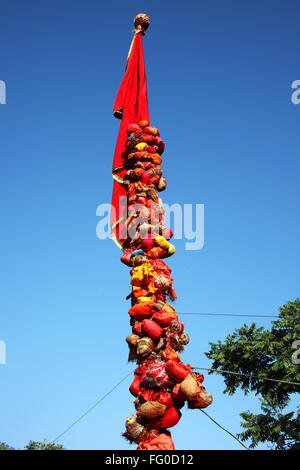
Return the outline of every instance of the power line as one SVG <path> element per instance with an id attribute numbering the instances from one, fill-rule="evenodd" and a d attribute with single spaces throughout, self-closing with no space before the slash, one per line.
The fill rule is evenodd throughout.
<path id="1" fill-rule="evenodd" d="M 93 405 L 83 414 L 67 428 L 54 439 L 53 442 L 55 442 L 59 439 L 65 434 L 82 419 L 91 411 L 101 402 L 110 394 L 128 377 L 134 372 L 132 371 L 125 376 L 109 391 L 104 395 Z"/>
<path id="2" fill-rule="evenodd" d="M 237 372 L 222 370 L 215 369 L 211 368 L 197 367 L 192 367 L 192 369 L 196 369 L 210 371 L 215 372 L 221 374 L 231 374 L 249 377 L 250 378 L 257 378 L 261 380 L 265 380 L 275 382 L 285 383 L 291 385 L 300 385 L 300 382 L 293 382 L 284 380 L 274 379 L 267 377 L 250 374 L 241 373 Z"/>
<path id="3" fill-rule="evenodd" d="M 109 395 L 128 377 L 134 372 L 132 371 L 131 371 L 123 377 L 117 384 L 104 395 L 93 405 L 84 413 L 76 420 L 61 433 L 51 442 L 55 442 L 58 440 L 65 434 L 73 427 L 90 412 L 101 402 Z M 199 410 L 203 412 L 203 413 L 219 427 L 230 435 L 242 445 L 245 449 L 249 450 L 236 436 L 222 426 L 210 416 L 205 412 L 201 409 Z"/>
<path id="4" fill-rule="evenodd" d="M 249 314 L 241 314 L 221 313 L 214 313 L 196 312 L 177 312 L 178 314 L 183 315 L 193 315 L 212 316 L 223 316 L 242 317 L 250 317 L 269 318 L 278 318 L 278 315 L 269 315 Z"/>
<path id="5" fill-rule="evenodd" d="M 123 377 L 117 384 L 104 395 L 97 400 L 95 404 L 94 404 L 85 412 L 69 426 L 51 442 L 55 442 L 61 438 L 65 434 L 81 420 L 89 413 L 100 403 L 108 396 L 123 382 L 134 372 L 131 371 Z M 275 382 L 280 382 L 289 384 L 294 385 L 300 385 L 300 383 L 296 382 L 291 382 L 283 380 L 272 379 L 267 377 L 255 376 L 254 375 L 235 372 L 215 369 L 211 368 L 197 367 L 192 367 L 192 369 L 196 369 L 210 371 L 215 372 L 220 374 L 224 373 L 251 377 L 255 377 L 263 380 L 267 380 Z M 200 409 L 203 413 L 219 427 L 230 435 L 242 445 L 245 449 L 249 450 L 236 436 L 229 431 L 223 427 L 202 409 Z"/>
<path id="6" fill-rule="evenodd" d="M 212 421 L 219 427 L 231 436 L 241 444 L 246 450 L 251 450 L 245 446 L 236 436 L 222 426 L 209 415 L 202 409 L 199 410 L 203 413 Z"/>

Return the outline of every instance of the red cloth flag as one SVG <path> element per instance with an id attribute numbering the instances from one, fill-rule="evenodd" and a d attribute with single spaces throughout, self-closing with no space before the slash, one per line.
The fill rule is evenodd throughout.
<path id="1" fill-rule="evenodd" d="M 114 105 L 114 115 L 122 120 L 120 126 L 113 162 L 113 169 L 123 166 L 124 160 L 123 154 L 126 150 L 127 130 L 128 124 L 135 123 L 141 120 L 149 120 L 146 77 L 142 41 L 143 30 L 137 29 L 135 34 L 129 55 L 127 63 L 126 71 L 116 98 Z M 115 180 L 113 189 L 111 218 L 112 234 L 114 239 L 120 248 L 123 248 L 122 241 L 124 238 L 122 231 L 127 215 L 127 190 L 122 184 Z M 118 177 L 122 178 L 127 170 L 123 169 L 118 172 Z M 119 203 L 122 198 L 122 204 Z"/>

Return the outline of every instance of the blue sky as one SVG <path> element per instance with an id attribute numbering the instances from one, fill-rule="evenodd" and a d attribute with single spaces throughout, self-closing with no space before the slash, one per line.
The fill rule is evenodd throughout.
<path id="1" fill-rule="evenodd" d="M 7 104 L 0 105 L 1 201 L 1 259 L 0 338 L 7 346 L 7 364 L 0 366 L 1 399 L 0 408 L 0 440 L 21 448 L 30 440 L 53 439 L 135 366 L 127 363 L 128 350 L 124 339 L 130 331 L 128 314 L 129 270 L 119 262 L 120 252 L 111 240 L 100 241 L 96 236 L 96 209 L 99 204 L 110 202 L 112 190 L 111 168 L 119 123 L 112 116 L 113 103 L 122 78 L 133 29 L 132 20 L 137 13 L 145 12 L 150 16 L 151 24 L 144 41 L 151 123 L 159 128 L 166 145 L 163 167 L 169 186 L 162 196 L 166 203 L 205 204 L 205 244 L 201 251 L 186 251 L 182 240 L 176 240 L 176 253 L 169 261 L 178 297 L 177 311 L 276 315 L 279 306 L 299 296 L 299 134 L 300 106 L 291 103 L 292 82 L 300 78 L 298 54 L 300 5 L 295 1 L 187 1 L 144 2 L 56 1 L 48 2 L 12 0 L 1 5 L 0 32 L 1 48 L 0 77 L 7 85 Z M 131 380 L 127 379 L 118 389 L 63 437 L 61 442 L 69 449 L 124 449 L 133 448 L 121 437 L 126 416 L 134 411 L 133 399 L 128 390 Z M 209 342 L 221 339 L 252 318 L 182 316 L 191 340 L 182 357 L 184 362 L 203 367 L 211 366 L 204 354 Z M 181 420 L 172 432 L 177 449 L 239 449 L 240 445 L 197 411 L 185 410 Z M 241 431 L 239 412 L 259 409 L 257 397 L 239 393 L 229 398 L 223 394 L 224 384 L 222 377 L 205 374 L 205 385 L 215 398 L 207 412 L 233 433 Z M 270 318 L 252 319 L 268 328 Z"/>

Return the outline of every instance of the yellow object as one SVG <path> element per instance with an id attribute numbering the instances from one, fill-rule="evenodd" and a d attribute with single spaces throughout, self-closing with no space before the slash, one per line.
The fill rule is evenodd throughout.
<path id="1" fill-rule="evenodd" d="M 174 254 L 175 252 L 175 246 L 169 243 L 163 236 L 159 235 L 155 238 L 155 241 L 156 245 L 166 250 L 167 252 L 167 256 L 170 256 Z"/>
<path id="2" fill-rule="evenodd" d="M 134 183 L 136 191 L 138 192 L 141 191 L 146 190 L 148 189 L 148 185 L 144 183 L 143 183 L 140 181 Z"/>
<path id="3" fill-rule="evenodd" d="M 147 296 L 149 297 L 143 296 L 141 296 L 137 298 L 137 303 L 151 302 L 155 301 L 155 296 L 153 295 L 151 296 Z"/>
<path id="4" fill-rule="evenodd" d="M 133 286 L 132 289 L 132 295 L 136 300 L 139 297 L 146 296 L 147 294 L 147 290 L 143 289 L 138 286 Z"/>
<path id="5" fill-rule="evenodd" d="M 165 303 L 162 309 L 161 310 L 168 312 L 174 319 L 178 319 L 178 316 L 176 312 L 175 311 L 174 307 L 170 305 L 166 302 Z"/>
<path id="6" fill-rule="evenodd" d="M 169 242 L 163 237 L 163 236 L 159 235 L 155 238 L 155 241 L 156 245 L 168 251 L 170 246 Z"/>
<path id="7" fill-rule="evenodd" d="M 132 269 L 131 284 L 131 285 L 136 286 L 148 286 L 155 274 L 155 272 L 150 262 L 148 262 L 143 263 L 143 264 Z"/>
<path id="8" fill-rule="evenodd" d="M 144 150 L 144 148 L 148 146 L 145 142 L 141 142 L 137 144 L 136 144 L 135 148 L 140 151 Z"/>
<path id="9" fill-rule="evenodd" d="M 171 244 L 169 244 L 169 247 L 167 251 L 168 251 L 168 255 L 170 256 L 174 254 L 175 252 L 175 246 Z"/>

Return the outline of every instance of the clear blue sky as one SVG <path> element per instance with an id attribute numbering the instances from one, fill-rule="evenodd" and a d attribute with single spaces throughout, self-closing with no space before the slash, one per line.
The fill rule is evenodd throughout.
<path id="1" fill-rule="evenodd" d="M 67 0 L 46 2 L 12 0 L 2 4 L 0 23 L 0 78 L 7 84 L 7 105 L 0 105 L 1 201 L 1 257 L 0 338 L 7 344 L 7 364 L 0 366 L 0 440 L 21 448 L 30 440 L 53 439 L 135 366 L 127 363 L 128 350 L 124 339 L 130 331 L 128 314 L 129 270 L 119 262 L 120 252 L 111 240 L 100 241 L 96 236 L 96 208 L 100 203 L 110 202 L 112 190 L 111 167 L 119 123 L 112 116 L 113 103 L 123 74 L 133 29 L 132 20 L 137 13 L 145 12 L 150 16 L 151 24 L 144 41 L 151 123 L 159 128 L 166 145 L 163 168 L 169 184 L 162 196 L 166 203 L 205 203 L 205 245 L 201 251 L 184 251 L 184 241 L 176 241 L 176 254 L 170 260 L 178 296 L 177 311 L 246 314 L 276 314 L 280 305 L 299 296 L 299 135 L 300 107 L 291 103 L 291 83 L 299 77 L 299 2 L 293 1 L 154 1 L 111 2 Z M 127 389 L 132 380 L 128 379 L 61 440 L 68 449 L 124 449 L 133 448 L 121 437 L 126 416 L 134 411 L 133 398 Z M 239 444 L 198 412 L 185 409 L 181 422 L 172 430 L 177 449 L 240 449 Z M 221 339 L 244 323 L 243 317 L 182 317 L 192 340 L 182 357 L 185 363 L 206 367 L 211 364 L 204 355 L 209 342 Z M 214 397 L 214 403 L 207 411 L 233 433 L 241 431 L 239 412 L 258 409 L 258 398 L 239 393 L 229 398 L 223 394 L 223 378 L 205 375 L 205 385 Z M 270 320 L 262 318 L 256 324 L 270 327 Z"/>

